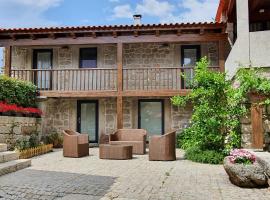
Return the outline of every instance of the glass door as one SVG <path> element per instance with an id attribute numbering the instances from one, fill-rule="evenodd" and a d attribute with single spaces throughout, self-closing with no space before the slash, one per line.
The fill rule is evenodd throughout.
<path id="1" fill-rule="evenodd" d="M 181 71 L 184 76 L 185 77 L 180 80 L 182 80 L 181 83 L 182 89 L 189 89 L 191 86 L 191 81 L 193 80 L 194 74 L 194 67 L 196 66 L 196 62 L 198 62 L 201 56 L 200 53 L 200 45 L 184 45 L 182 46 L 181 47 L 181 63 L 182 69 Z"/>
<path id="2" fill-rule="evenodd" d="M 89 135 L 89 142 L 96 143 L 98 142 L 98 101 L 78 101 L 77 108 L 77 122 L 78 120 L 77 126 L 78 132 L 83 133 L 85 133 Z"/>
<path id="3" fill-rule="evenodd" d="M 139 128 L 145 129 L 150 136 L 153 135 L 162 135 L 164 132 L 164 105 L 163 100 L 139 100 L 139 118 L 138 123 L 139 121 Z"/>
<path id="4" fill-rule="evenodd" d="M 37 85 L 38 89 L 46 90 L 50 89 L 52 84 L 51 79 L 52 74 L 50 70 L 49 72 L 48 69 L 52 69 L 52 55 L 53 57 L 52 49 L 37 49 L 39 50 L 34 50 L 33 55 L 33 69 L 39 69 L 35 74 L 34 78 L 35 80 L 35 84 Z"/>

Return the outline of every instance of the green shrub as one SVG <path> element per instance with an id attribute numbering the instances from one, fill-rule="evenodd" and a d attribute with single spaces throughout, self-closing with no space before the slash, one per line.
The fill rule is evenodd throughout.
<path id="1" fill-rule="evenodd" d="M 225 156 L 223 152 L 219 152 L 214 150 L 201 150 L 198 148 L 193 147 L 186 150 L 185 157 L 189 160 L 196 162 L 205 163 L 216 164 L 220 164 L 222 163 Z"/>
<path id="2" fill-rule="evenodd" d="M 53 147 L 56 148 L 61 148 L 63 145 L 63 136 L 60 134 L 56 132 L 53 132 L 51 133 L 44 136 L 43 135 L 41 139 L 44 144 L 53 144 Z"/>
<path id="3" fill-rule="evenodd" d="M 36 105 L 35 101 L 36 99 L 37 91 L 37 87 L 33 84 L 29 82 L 23 81 L 5 76 L 4 75 L 0 75 L 0 101 L 4 101 L 10 104 L 14 104 L 25 107 L 35 107 Z"/>

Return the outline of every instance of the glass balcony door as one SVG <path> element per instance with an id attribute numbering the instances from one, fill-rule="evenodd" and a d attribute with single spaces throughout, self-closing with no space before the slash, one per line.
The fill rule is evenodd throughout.
<path id="1" fill-rule="evenodd" d="M 93 101 L 78 101 L 77 108 L 77 126 L 78 132 L 88 134 L 89 136 L 89 142 L 96 143 L 98 142 L 98 101 Z"/>
<path id="2" fill-rule="evenodd" d="M 181 46 L 181 63 L 182 69 L 181 71 L 184 76 L 182 79 L 181 86 L 182 84 L 182 89 L 188 89 L 191 87 L 191 83 L 193 79 L 194 75 L 194 67 L 196 66 L 196 62 L 198 62 L 201 56 L 200 49 L 200 45 L 185 45 Z"/>
<path id="3" fill-rule="evenodd" d="M 139 128 L 145 129 L 147 131 L 148 135 L 148 136 L 157 135 L 162 135 L 164 132 L 164 105 L 163 100 L 139 100 L 139 118 L 138 120 L 139 124 Z"/>
<path id="4" fill-rule="evenodd" d="M 52 69 L 52 60 L 53 54 L 52 49 L 35 49 L 33 53 L 33 69 L 38 69 L 38 71 L 34 74 L 35 84 L 37 85 L 38 89 L 50 89 L 52 84 L 51 79 L 52 81 L 52 77 L 51 71 L 47 71 L 45 70 Z"/>

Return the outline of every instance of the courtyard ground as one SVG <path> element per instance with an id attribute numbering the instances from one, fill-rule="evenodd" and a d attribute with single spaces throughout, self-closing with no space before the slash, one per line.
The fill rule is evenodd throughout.
<path id="1" fill-rule="evenodd" d="M 107 200 L 111 199 L 122 200 L 138 200 L 151 199 L 155 200 L 162 199 L 174 200 L 178 199 L 185 200 L 218 200 L 222 199 L 227 200 L 235 199 L 239 200 L 243 199 L 254 200 L 270 200 L 270 190 L 266 188 L 262 189 L 243 189 L 235 186 L 230 183 L 222 165 L 217 165 L 199 164 L 183 159 L 183 151 L 177 149 L 177 161 L 169 162 L 160 162 L 148 161 L 148 155 L 135 155 L 132 160 L 100 160 L 98 157 L 98 148 L 90 148 L 90 156 L 82 158 L 63 158 L 61 149 L 54 152 L 32 159 L 32 167 L 5 175 L 0 177 L 0 199 L 55 199 L 94 200 L 98 199 Z"/>

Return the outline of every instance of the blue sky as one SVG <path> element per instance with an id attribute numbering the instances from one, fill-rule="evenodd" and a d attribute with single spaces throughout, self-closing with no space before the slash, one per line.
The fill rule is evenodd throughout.
<path id="1" fill-rule="evenodd" d="M 0 28 L 15 27 L 33 27 L 56 26 L 70 26 L 93 25 L 124 24 L 132 24 L 132 14 L 142 14 L 142 23 L 165 23 L 209 21 L 213 21 L 215 16 L 219 0 L 0 0 Z"/>

